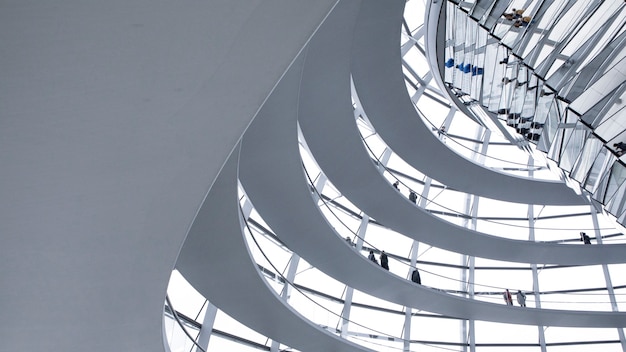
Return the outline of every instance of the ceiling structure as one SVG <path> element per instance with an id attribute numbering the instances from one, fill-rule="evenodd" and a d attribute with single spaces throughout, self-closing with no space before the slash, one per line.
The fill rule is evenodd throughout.
<path id="1" fill-rule="evenodd" d="M 626 127 L 623 101 L 626 87 L 626 72 L 623 67 L 626 54 L 626 37 L 624 15 L 626 8 L 624 2 L 528 1 L 486 1 L 464 2 L 452 1 L 442 8 L 441 16 L 445 16 L 445 20 L 435 19 L 435 23 L 445 23 L 445 40 L 439 40 L 438 55 L 445 57 L 445 68 L 441 70 L 445 82 L 464 104 L 481 106 L 485 111 L 484 118 L 504 121 L 524 137 L 518 143 L 534 143 L 552 159 L 596 201 L 600 203 L 623 224 L 626 220 L 624 199 L 626 166 L 622 159 Z"/>
<path id="2" fill-rule="evenodd" d="M 428 70 L 430 47 L 443 39 L 441 8 L 458 4 L 359 0 L 319 1 L 218 1 L 177 3 L 136 1 L 95 4 L 63 0 L 45 7 L 35 2 L 4 3 L 0 15 L 2 85 L 0 89 L 0 157 L 3 167 L 1 212 L 3 310 L 8 318 L 0 330 L 0 350 L 91 350 L 176 351 L 181 350 L 424 351 L 486 351 L 508 347 L 516 351 L 554 351 L 593 348 L 626 352 L 621 294 L 625 293 L 622 231 L 576 187 L 532 146 L 524 145 L 508 130 L 478 117 L 443 86 L 436 86 L 438 72 Z M 502 304 L 503 289 L 527 291 L 528 308 L 512 307 Z M 383 249 L 390 255 L 389 272 L 365 258 L 371 249 L 379 261 Z M 586 247 L 577 239 L 579 229 L 589 232 L 595 244 Z M 421 270 L 424 286 L 408 281 L 415 266 Z M 488 2 L 461 3 L 464 10 L 483 7 Z M 504 12 L 518 3 L 495 1 Z M 415 202 L 407 200 L 408 190 L 418 194 Z M 570 336 L 584 330 L 587 337 Z M 584 274 L 588 281 L 573 283 Z"/>

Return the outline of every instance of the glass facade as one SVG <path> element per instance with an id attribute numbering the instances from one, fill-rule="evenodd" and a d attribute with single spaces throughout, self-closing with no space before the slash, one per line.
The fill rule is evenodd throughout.
<path id="1" fill-rule="evenodd" d="M 475 105 L 485 110 L 486 114 L 476 114 L 484 126 L 496 120 L 520 135 L 510 140 L 518 145 L 535 144 L 553 160 L 595 200 L 605 205 L 605 209 L 623 223 L 624 215 L 622 171 L 624 167 L 622 143 L 625 137 L 623 99 L 626 77 L 623 72 L 624 44 L 624 3 L 599 1 L 581 2 L 559 1 L 489 1 L 465 2 L 449 1 L 445 7 L 446 29 L 444 77 L 452 93 L 465 104 Z"/>

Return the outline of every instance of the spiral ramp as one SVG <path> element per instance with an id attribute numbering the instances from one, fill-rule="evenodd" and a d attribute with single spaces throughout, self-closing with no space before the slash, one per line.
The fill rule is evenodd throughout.
<path id="1" fill-rule="evenodd" d="M 623 245 L 583 247 L 509 240 L 478 233 L 448 223 L 428 214 L 416 215 L 421 212 L 403 198 L 385 182 L 367 155 L 356 129 L 350 98 L 350 76 L 352 48 L 344 43 L 352 41 L 360 22 L 376 22 L 364 15 L 373 2 L 342 1 L 327 19 L 303 52 L 302 58 L 281 81 L 243 136 L 239 159 L 238 177 L 246 193 L 262 217 L 288 247 L 324 273 L 356 289 L 394 303 L 454 317 L 515 324 L 578 327 L 623 327 L 626 323 L 626 314 L 609 312 L 538 309 L 520 310 L 502 305 L 483 302 L 455 296 L 424 286 L 417 286 L 372 264 L 345 243 L 344 239 L 334 232 L 319 211 L 303 170 L 299 149 L 298 128 L 302 128 L 307 144 L 329 178 L 361 208 L 372 213 L 382 223 L 426 243 L 435 242 L 439 247 L 484 257 L 531 263 L 594 264 L 611 262 L 622 263 Z M 241 227 L 231 219 L 230 225 L 216 229 L 212 227 L 225 220 L 227 216 L 213 216 L 201 210 L 196 221 L 212 229 L 196 230 L 194 225 L 176 266 L 200 292 L 218 297 L 216 304 L 232 314 L 245 324 L 282 342 L 289 334 L 306 335 L 296 331 L 298 324 L 279 325 L 280 329 L 271 332 L 265 329 L 267 312 L 260 314 L 256 299 L 228 293 L 244 288 L 245 284 L 210 285 L 209 277 L 219 275 L 223 267 L 229 268 L 224 277 L 237 276 L 242 266 L 255 267 L 246 251 L 239 251 L 240 257 L 219 246 L 224 240 L 212 235 L 229 233 L 243 245 Z M 292 347 L 307 351 L 306 339 L 296 339 L 289 342 Z M 212 207 L 216 213 L 228 200 L 208 197 L 206 201 L 220 204 Z M 390 6 L 387 2 L 384 8 L 377 8 L 369 14 L 378 19 Z M 272 297 L 271 307 L 284 305 L 276 297 Z M 295 311 L 283 319 L 301 319 Z M 241 277 L 235 281 L 245 282 L 252 279 Z M 201 268 L 214 265 L 209 273 Z"/>
<path id="2" fill-rule="evenodd" d="M 312 324 L 285 303 L 268 285 L 251 259 L 242 231 L 237 192 L 237 169 L 238 153 L 233 153 L 214 184 L 197 216 L 183 247 L 177 265 L 179 270 L 200 293 L 210 298 L 212 302 L 241 322 L 258 332 L 303 351 L 313 351 L 318 350 L 344 352 L 373 351 L 342 339 Z"/>
<path id="3" fill-rule="evenodd" d="M 367 179 L 366 172 L 355 166 L 357 153 L 367 159 L 365 149 L 353 150 L 344 144 L 337 146 L 331 142 L 350 138 L 335 138 L 324 116 L 329 116 L 338 132 L 347 132 L 339 127 L 343 119 L 355 125 L 350 109 L 349 80 L 349 42 L 354 32 L 352 24 L 357 16 L 358 2 L 351 6 L 338 7 L 316 34 L 307 47 L 302 66 L 294 66 L 259 113 L 243 137 L 239 163 L 239 178 L 246 193 L 262 217 L 288 247 L 324 273 L 349 286 L 382 299 L 402 305 L 458 318 L 532 325 L 583 327 L 587 326 L 620 327 L 626 326 L 626 313 L 537 309 L 518 310 L 499 304 L 487 303 L 451 295 L 438 290 L 414 284 L 410 281 L 391 274 L 371 262 L 345 243 L 344 239 L 327 223 L 314 201 L 312 192 L 303 172 L 298 139 L 298 121 L 308 117 L 316 119 L 308 125 L 319 124 L 320 129 L 314 131 L 316 136 L 325 136 L 328 147 L 335 150 L 334 155 L 350 155 L 352 162 L 345 158 L 332 161 L 328 164 L 341 165 L 356 172 L 342 171 L 348 177 Z M 397 196 L 397 192 L 387 185 L 367 200 L 368 204 L 379 204 L 391 213 L 406 206 L 413 212 L 400 213 L 407 219 L 413 218 L 416 211 L 409 202 Z M 548 253 L 566 249 L 574 249 L 569 253 L 563 254 L 562 258 L 574 255 L 584 256 L 585 247 L 534 243 L 536 251 Z M 207 256 L 215 258 L 220 250 L 207 241 L 203 247 L 195 243 L 188 245 L 198 251 L 189 261 L 189 267 L 208 255 L 204 248 L 214 247 L 216 251 Z M 423 225 L 419 231 L 444 236 L 428 226 L 441 221 L 430 214 L 419 220 Z M 499 238 L 488 238 L 483 256 L 490 257 L 501 244 Z M 461 237 L 449 241 L 466 248 L 478 234 L 465 232 Z M 229 258 L 231 263 L 245 263 L 248 258 Z M 234 294 L 230 303 L 236 306 L 242 300 Z M 354 193 L 367 193 L 367 184 Z M 383 180 L 377 172 L 371 172 L 373 179 Z M 520 241 L 510 241 L 513 247 L 525 244 Z M 321 106 L 329 110 L 317 111 L 313 106 Z M 601 262 L 604 258 L 599 253 L 594 259 Z M 384 214 L 377 218 L 389 219 L 389 215 Z M 360 5 L 361 13 L 368 4 Z M 181 260 L 187 256 L 183 249 Z M 370 161 L 370 170 L 376 170 Z M 210 222 L 218 222 L 219 216 Z M 215 199 L 220 205 L 225 202 Z"/>

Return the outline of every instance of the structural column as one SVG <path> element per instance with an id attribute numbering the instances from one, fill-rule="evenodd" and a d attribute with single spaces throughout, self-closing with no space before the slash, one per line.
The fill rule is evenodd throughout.
<path id="1" fill-rule="evenodd" d="M 611 304 L 612 311 L 618 312 L 619 310 L 615 297 L 613 286 L 608 267 L 609 266 L 603 263 L 602 268 L 605 279 L 607 290 Z M 598 245 L 602 245 L 603 241 L 602 236 L 599 229 L 599 224 L 597 211 L 593 205 L 590 205 L 591 212 L 596 241 Z M 618 328 L 617 330 L 623 352 L 626 352 L 626 340 L 623 328 Z"/>
<path id="2" fill-rule="evenodd" d="M 535 298 L 535 302 L 536 308 L 540 309 L 541 307 L 540 293 L 538 279 L 538 272 L 536 263 L 530 264 L 532 273 L 533 287 L 533 293 Z M 535 224 L 534 211 L 534 205 L 530 204 L 528 207 L 529 235 L 529 241 L 535 241 L 535 237 L 534 228 Z M 546 352 L 546 348 L 545 333 L 544 327 L 539 325 L 538 328 L 538 335 L 540 347 L 542 352 Z"/>
<path id="3" fill-rule="evenodd" d="M 208 347 L 211 335 L 217 312 L 218 308 L 209 302 L 207 302 L 207 306 L 205 314 L 199 334 L 197 340 L 197 345 L 199 345 L 195 347 L 195 352 L 203 352 L 198 346 L 202 347 L 206 351 Z"/>
<path id="4" fill-rule="evenodd" d="M 341 331 L 340 336 L 343 338 L 347 338 L 348 335 L 349 323 L 351 309 L 353 293 L 354 289 L 352 287 L 346 286 L 346 292 L 343 309 Z M 369 216 L 365 214 L 362 215 L 361 223 L 356 235 L 357 236 L 356 243 L 356 250 L 360 252 L 362 248 L 365 236 L 369 222 Z"/>

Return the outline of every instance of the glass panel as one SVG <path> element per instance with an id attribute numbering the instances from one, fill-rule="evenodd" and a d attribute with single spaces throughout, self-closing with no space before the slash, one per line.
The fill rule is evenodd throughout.
<path id="1" fill-rule="evenodd" d="M 615 340 L 610 341 L 612 342 L 594 344 L 572 345 L 569 344 L 565 346 L 552 346 L 548 347 L 547 352 L 586 352 L 591 351 L 614 352 L 622 352 L 623 350 L 621 344 Z M 594 336 L 592 331 L 586 333 L 587 336 Z"/>
<path id="2" fill-rule="evenodd" d="M 506 324 L 480 321 L 476 321 L 475 324 L 476 329 L 475 333 L 477 343 L 484 344 L 496 344 L 500 343 L 511 344 L 534 344 L 539 340 L 538 335 L 538 328 L 535 326 L 530 326 Z M 494 333 L 496 331 L 499 333 Z"/>
<path id="3" fill-rule="evenodd" d="M 626 167 L 619 163 L 615 162 L 611 168 L 609 181 L 607 188 L 605 202 L 609 199 L 613 198 L 618 189 L 623 185 L 626 180 Z"/>
<path id="4" fill-rule="evenodd" d="M 167 314 L 165 314 L 163 327 L 164 325 L 165 334 L 171 350 L 174 351 L 189 351 L 195 346 L 193 342 L 185 333 L 182 328 L 179 324 L 174 318 Z M 193 338 L 196 338 L 200 331 L 185 323 L 184 326 L 187 331 Z"/>
<path id="5" fill-rule="evenodd" d="M 574 179 L 581 183 L 584 183 L 587 176 L 593 163 L 596 159 L 600 150 L 603 149 L 603 144 L 592 135 L 589 135 L 584 145 L 584 147 L 574 166 L 570 176 Z"/>
<path id="6" fill-rule="evenodd" d="M 571 171 L 577 158 L 579 157 L 586 140 L 588 133 L 587 131 L 581 128 L 577 128 L 572 130 L 568 130 L 565 132 L 569 132 L 569 137 L 566 141 L 559 162 L 559 167 L 567 171 Z"/>
<path id="7" fill-rule="evenodd" d="M 611 307 L 608 295 L 606 290 L 589 292 L 575 292 L 578 290 L 592 288 L 605 288 L 606 284 L 601 265 L 593 266 L 569 267 L 563 267 L 546 270 L 541 270 L 539 276 L 539 285 L 541 292 L 546 293 L 541 296 L 541 302 L 542 308 L 577 310 L 604 311 L 611 311 Z M 568 290 L 574 292 L 563 292 Z"/>
<path id="8" fill-rule="evenodd" d="M 433 317 L 413 316 L 411 320 L 411 340 L 428 341 L 436 341 L 452 343 L 460 343 L 463 341 L 463 337 L 460 331 L 461 324 L 461 320 Z M 422 350 L 422 346 L 419 346 L 417 350 Z"/>
<path id="9" fill-rule="evenodd" d="M 608 152 L 606 148 L 603 148 L 598 151 L 598 155 L 591 168 L 587 176 L 587 178 L 584 184 L 584 188 L 591 193 L 594 193 L 599 185 L 600 177 L 606 173 L 606 171 L 610 164 L 614 159 Z"/>
<path id="10" fill-rule="evenodd" d="M 214 333 L 209 342 L 207 352 L 235 351 L 248 352 L 256 352 L 260 351 L 265 350 L 255 346 L 243 343 L 238 340 L 234 340 L 230 338 L 224 337 L 215 334 Z M 295 351 L 297 350 L 289 349 Z"/>
<path id="11" fill-rule="evenodd" d="M 545 329 L 546 344 L 554 343 L 573 342 L 611 341 L 615 342 L 619 340 L 617 329 L 597 328 L 573 328 L 549 327 Z M 591 351 L 596 350 L 598 351 L 613 350 L 612 344 L 601 344 L 594 346 L 587 345 L 553 346 L 548 347 L 548 351 Z"/>

